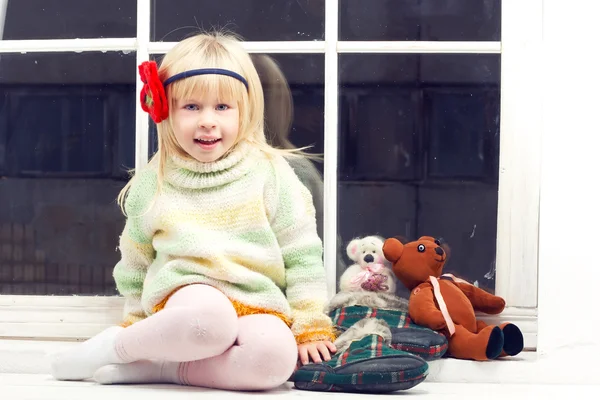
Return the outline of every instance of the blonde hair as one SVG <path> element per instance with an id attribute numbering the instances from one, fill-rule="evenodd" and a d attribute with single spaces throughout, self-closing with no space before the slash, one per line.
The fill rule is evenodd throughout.
<path id="1" fill-rule="evenodd" d="M 259 149 L 268 156 L 279 155 L 295 157 L 311 157 L 301 148 L 276 148 L 267 143 L 264 130 L 264 95 L 259 76 L 250 56 L 242 47 L 237 37 L 228 33 L 215 32 L 198 34 L 183 40 L 173 47 L 164 57 L 158 70 L 161 82 L 176 74 L 193 69 L 208 68 L 219 68 L 231 70 L 239 74 L 247 80 L 249 89 L 243 83 L 232 77 L 220 75 L 198 75 L 175 81 L 166 87 L 166 93 L 169 109 L 172 110 L 177 99 L 191 98 L 194 92 L 215 92 L 218 98 L 224 101 L 237 101 L 240 117 L 240 124 L 237 139 L 225 157 L 242 141 Z M 179 145 L 175 136 L 171 112 L 168 118 L 157 124 L 158 140 L 158 149 L 148 163 L 157 169 L 157 194 L 161 190 L 164 179 L 166 164 L 170 156 L 175 155 L 185 158 L 191 158 Z M 125 199 L 136 176 L 132 178 L 118 195 L 118 203 L 125 215 Z"/>

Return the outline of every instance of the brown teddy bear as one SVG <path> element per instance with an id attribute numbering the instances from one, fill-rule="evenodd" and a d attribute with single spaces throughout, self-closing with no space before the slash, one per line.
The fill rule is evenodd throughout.
<path id="1" fill-rule="evenodd" d="M 505 301 L 500 297 L 491 294 L 465 281 L 448 274 L 441 275 L 447 257 L 440 241 L 428 236 L 423 236 L 419 240 L 404 244 L 395 238 L 389 238 L 384 242 L 383 252 L 387 260 L 393 263 L 392 269 L 397 278 L 411 291 L 409 302 L 409 315 L 415 323 L 444 333 L 449 341 L 448 355 L 460 359 L 487 360 L 505 356 L 513 356 L 523 351 L 523 335 L 515 324 L 505 323 L 499 326 L 489 326 L 484 322 L 476 319 L 475 310 L 490 314 L 499 314 L 505 308 Z"/>

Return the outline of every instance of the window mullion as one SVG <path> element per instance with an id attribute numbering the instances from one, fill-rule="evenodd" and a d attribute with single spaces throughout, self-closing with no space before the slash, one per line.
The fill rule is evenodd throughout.
<path id="1" fill-rule="evenodd" d="M 497 54 L 501 52 L 501 42 L 497 41 L 486 42 L 460 41 L 359 41 L 340 41 L 337 47 L 339 53 L 375 53 L 379 54 L 390 53 L 411 53 L 426 54 L 430 53 L 441 54 L 455 53 L 464 54 Z"/>
<path id="2" fill-rule="evenodd" d="M 324 124 L 325 128 L 324 137 L 324 225 L 323 229 L 324 235 L 324 260 L 326 272 L 328 293 L 331 298 L 336 293 L 337 281 L 336 261 L 337 247 L 337 196 L 338 146 L 338 56 L 337 52 L 338 38 L 338 11 L 339 7 L 338 0 L 328 0 L 325 4 L 325 63 Z"/>
<path id="3" fill-rule="evenodd" d="M 7 8 L 8 0 L 0 0 L 0 42 L 3 38 L 3 32 L 6 16 L 6 12 Z"/>
<path id="4" fill-rule="evenodd" d="M 288 54 L 299 54 L 303 53 L 307 54 L 316 53 L 324 53 L 326 45 L 324 41 L 249 41 L 241 43 L 244 49 L 250 53 Z M 165 54 L 178 43 L 176 42 L 151 42 L 148 47 L 150 54 Z"/>
<path id="5" fill-rule="evenodd" d="M 537 304 L 539 214 L 541 167 L 542 116 L 541 79 L 540 53 L 542 49 L 542 20 L 543 0 L 534 0 L 526 2 L 514 0 L 503 0 L 502 5 L 501 105 L 500 124 L 500 161 L 498 199 L 496 294 L 505 298 L 508 306 L 535 308 Z"/>
<path id="6" fill-rule="evenodd" d="M 151 10 L 150 1 L 137 1 L 137 51 L 136 55 L 137 65 L 149 60 L 150 24 Z M 135 159 L 135 169 L 137 170 L 148 162 L 148 145 L 149 123 L 147 114 L 142 110 L 140 106 L 136 106 Z M 141 92 L 143 84 L 140 79 L 136 79 L 136 103 L 138 98 L 137 94 Z"/>
<path id="7" fill-rule="evenodd" d="M 134 38 L 100 38 L 98 39 L 57 39 L 23 40 L 0 40 L 0 53 L 31 53 L 35 52 L 39 53 L 64 52 L 101 51 L 132 51 L 136 50 L 136 44 L 137 40 Z"/>

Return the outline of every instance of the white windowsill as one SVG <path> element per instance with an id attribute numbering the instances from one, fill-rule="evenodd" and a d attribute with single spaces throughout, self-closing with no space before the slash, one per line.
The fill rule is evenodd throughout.
<path id="1" fill-rule="evenodd" d="M 75 340 L 83 340 L 120 321 L 124 299 L 117 297 L 50 296 L 46 297 L 26 296 L 0 296 L 0 335 L 6 339 L 0 339 L 0 373 L 48 374 L 48 367 L 44 354 L 75 345 Z M 555 382 L 563 377 L 568 383 L 587 382 L 580 374 L 575 374 L 571 377 L 539 372 L 554 369 L 545 359 L 539 360 L 537 353 L 530 352 L 521 354 L 516 360 L 480 363 L 461 360 L 445 359 L 430 363 L 430 373 L 427 382 L 446 382 L 517 383 L 537 381 L 541 383 Z M 518 325 L 524 333 L 526 348 L 535 349 L 537 341 L 537 310 L 509 307 L 499 316 L 480 316 L 489 324 L 498 324 L 504 321 L 510 321 Z M 560 365 L 553 370 L 561 370 Z"/>
<path id="2" fill-rule="evenodd" d="M 527 384 L 566 384 L 570 385 L 589 384 L 597 382 L 600 375 L 600 365 L 592 360 L 598 360 L 598 350 L 592 346 L 582 346 L 575 348 L 566 348 L 558 350 L 549 355 L 541 355 L 535 352 L 525 352 L 511 359 L 481 362 L 451 359 L 447 358 L 429 363 L 430 372 L 426 382 L 447 383 Z M 0 374 L 49 374 L 49 369 L 46 354 L 68 347 L 76 345 L 76 342 L 21 340 L 0 340 Z"/>
<path id="3" fill-rule="evenodd" d="M 67 341 L 74 340 L 84 340 L 100 332 L 110 326 L 121 323 L 124 298 L 115 296 L 0 296 L 0 339 L 49 340 Z M 500 315 L 492 316 L 478 313 L 479 318 L 490 324 L 498 325 L 506 321 L 512 322 L 520 328 L 524 335 L 526 349 L 536 349 L 537 343 L 537 309 L 529 308 L 507 307 Z"/>

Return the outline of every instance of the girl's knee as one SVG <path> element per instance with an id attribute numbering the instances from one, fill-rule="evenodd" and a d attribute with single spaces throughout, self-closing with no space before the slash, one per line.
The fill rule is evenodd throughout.
<path id="1" fill-rule="evenodd" d="M 252 368 L 248 368 L 245 387 L 251 390 L 268 390 L 276 388 L 288 381 L 292 374 L 297 364 L 297 348 L 295 345 L 289 346 L 283 346 L 279 344 L 270 344 L 262 343 L 260 348 L 256 348 L 255 359 L 251 360 Z"/>
<path id="2" fill-rule="evenodd" d="M 214 355 L 222 354 L 234 344 L 238 335 L 238 317 L 233 307 L 229 304 L 229 308 L 225 307 L 221 308 L 189 308 L 189 313 L 187 317 L 187 330 L 188 340 L 193 343 L 206 348 L 209 347 L 213 349 Z"/>
<path id="3" fill-rule="evenodd" d="M 181 289 L 173 295 L 167 304 L 166 310 L 170 313 L 179 314 L 178 328 L 184 336 L 183 340 L 192 345 L 197 345 L 209 351 L 209 356 L 221 354 L 235 343 L 238 333 L 238 316 L 229 299 L 218 290 L 206 285 L 193 285 Z"/>
<path id="4" fill-rule="evenodd" d="M 253 360 L 251 360 L 256 367 L 252 369 L 252 375 L 251 379 L 256 390 L 268 390 L 279 386 L 287 381 L 292 374 L 296 365 L 298 357 L 297 345 L 294 337 L 290 329 L 279 318 L 261 315 L 256 322 L 260 322 L 251 339 L 244 344 L 252 349 L 253 356 Z M 246 328 L 240 322 L 240 329 Z"/>

